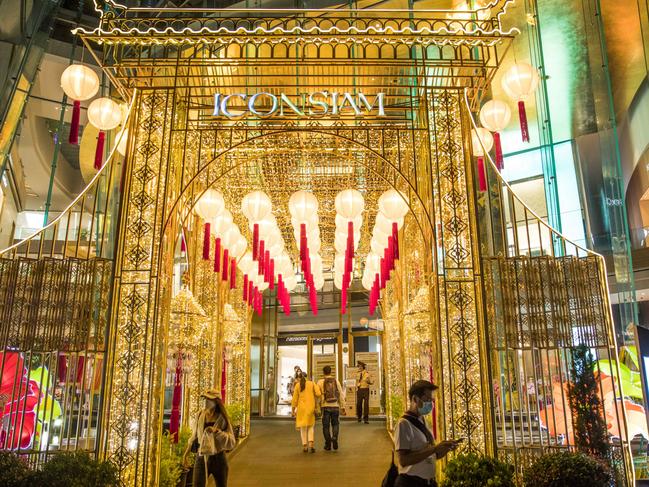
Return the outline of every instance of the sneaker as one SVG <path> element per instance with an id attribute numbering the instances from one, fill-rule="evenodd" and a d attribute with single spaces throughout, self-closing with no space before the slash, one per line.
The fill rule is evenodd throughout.
<path id="1" fill-rule="evenodd" d="M 331 444 L 328 442 L 327 441 L 324 447 L 324 450 L 329 451 L 331 450 Z"/>
<path id="2" fill-rule="evenodd" d="M 361 423 L 362 419 L 360 417 L 358 420 L 358 423 Z"/>
<path id="3" fill-rule="evenodd" d="M 311 453 L 315 453 L 315 451 L 316 451 L 314 447 L 311 447 L 310 450 Z"/>
<path id="4" fill-rule="evenodd" d="M 305 444 L 303 447 L 303 452 L 306 452 L 304 453 L 308 452 L 308 448 Z"/>
<path id="5" fill-rule="evenodd" d="M 364 422 L 365 424 L 369 424 L 369 420 L 365 420 Z"/>
<path id="6" fill-rule="evenodd" d="M 338 450 L 338 443 L 337 439 L 334 439 L 333 442 L 333 448 L 334 450 Z"/>

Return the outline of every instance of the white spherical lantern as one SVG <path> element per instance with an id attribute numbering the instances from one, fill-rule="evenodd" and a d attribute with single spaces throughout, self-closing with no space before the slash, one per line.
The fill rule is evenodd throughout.
<path id="1" fill-rule="evenodd" d="M 342 273 L 336 273 L 334 276 L 334 283 L 335 287 L 339 290 L 343 290 L 342 289 L 343 276 Z"/>
<path id="2" fill-rule="evenodd" d="M 246 252 L 241 258 L 238 263 L 238 266 L 242 273 L 249 274 L 253 267 L 257 268 L 258 264 L 252 260 L 252 252 Z"/>
<path id="3" fill-rule="evenodd" d="M 61 76 L 61 87 L 67 96 L 73 100 L 83 101 L 91 98 L 95 96 L 99 89 L 100 81 L 98 76 L 95 71 L 85 65 L 77 64 L 72 64 L 65 69 Z"/>
<path id="4" fill-rule="evenodd" d="M 324 277 L 321 275 L 315 275 L 313 279 L 315 289 L 318 290 L 322 289 L 324 285 Z"/>
<path id="5" fill-rule="evenodd" d="M 237 244 L 238 241 L 242 236 L 238 227 L 232 222 L 229 227 L 225 232 L 221 233 L 221 243 L 224 248 L 230 249 Z"/>
<path id="6" fill-rule="evenodd" d="M 80 116 L 80 102 L 94 97 L 98 91 L 100 82 L 98 77 L 94 70 L 86 66 L 78 64 L 74 64 L 67 67 L 61 75 L 61 87 L 67 96 L 73 100 L 73 110 L 70 129 L 69 142 L 74 145 L 78 144 L 78 139 Z"/>
<path id="7" fill-rule="evenodd" d="M 257 286 L 259 291 L 262 292 L 269 288 L 269 283 L 268 283 L 262 280 L 264 279 L 260 277 L 260 281 L 258 285 Z"/>
<path id="8" fill-rule="evenodd" d="M 371 247 L 372 252 L 378 255 L 383 255 L 384 251 L 387 246 L 387 243 L 373 237 L 370 244 L 370 249 Z"/>
<path id="9" fill-rule="evenodd" d="M 344 190 L 338 193 L 335 199 L 335 206 L 337 213 L 348 220 L 352 220 L 361 214 L 364 209 L 364 199 L 362 195 L 359 191 L 352 189 Z"/>
<path id="10" fill-rule="evenodd" d="M 366 259 L 365 268 L 366 272 L 370 274 L 373 277 L 375 273 L 380 271 L 380 261 L 381 257 L 377 254 L 372 252 L 367 255 Z"/>
<path id="11" fill-rule="evenodd" d="M 101 131 L 108 131 L 117 127 L 121 122 L 122 114 L 118 103 L 109 98 L 103 97 L 92 101 L 88 107 L 87 113 L 90 123 Z"/>
<path id="12" fill-rule="evenodd" d="M 364 289 L 368 290 L 368 291 L 372 289 L 374 281 L 374 277 L 369 274 L 363 275 L 361 283 L 363 284 Z"/>
<path id="13" fill-rule="evenodd" d="M 485 152 L 489 152 L 493 146 L 493 137 L 490 131 L 484 128 L 480 127 L 477 129 L 473 129 L 471 133 L 472 139 L 472 148 L 474 156 L 479 157 L 483 157 Z"/>
<path id="14" fill-rule="evenodd" d="M 334 247 L 337 253 L 342 254 L 346 253 L 347 246 L 347 242 L 346 238 L 347 237 L 343 238 L 336 237 L 334 243 Z"/>
<path id="15" fill-rule="evenodd" d="M 532 65 L 522 62 L 512 65 L 503 75 L 501 81 L 502 88 L 509 97 L 516 101 L 523 101 L 533 94 L 539 85 L 540 79 L 537 71 Z"/>
<path id="16" fill-rule="evenodd" d="M 289 276 L 291 277 L 286 277 L 283 282 L 284 282 L 284 285 L 288 292 L 290 292 L 294 290 L 297 285 L 297 280 L 295 276 Z"/>
<path id="17" fill-rule="evenodd" d="M 221 214 L 222 214 L 225 209 L 225 202 L 222 194 L 214 189 L 208 188 L 198 200 L 195 208 L 198 215 L 204 220 L 212 220 Z"/>
<path id="18" fill-rule="evenodd" d="M 335 221 L 336 229 L 344 230 L 346 231 L 348 227 L 348 222 L 351 220 L 344 218 L 341 214 L 336 214 Z M 362 215 L 358 215 L 356 218 L 352 219 L 354 229 L 360 229 L 363 219 Z"/>
<path id="19" fill-rule="evenodd" d="M 322 270 L 322 259 L 320 255 L 316 253 L 311 253 L 310 258 L 312 272 L 321 272 Z"/>
<path id="20" fill-rule="evenodd" d="M 246 218 L 252 222 L 257 222 L 267 217 L 272 212 L 272 202 L 266 193 L 259 191 L 253 191 L 244 196 L 241 205 L 241 209 Z"/>
<path id="21" fill-rule="evenodd" d="M 321 249 L 321 242 L 320 238 L 318 238 L 311 240 L 310 238 L 308 241 L 308 247 L 310 252 L 315 253 L 319 253 Z"/>
<path id="22" fill-rule="evenodd" d="M 392 226 L 394 221 L 386 217 L 383 213 L 379 212 L 376 217 L 375 224 L 375 228 L 379 230 L 382 234 L 392 235 Z M 402 227 L 404 222 L 404 218 L 400 218 L 402 219 L 396 220 L 398 230 Z"/>
<path id="23" fill-rule="evenodd" d="M 229 248 L 229 252 L 232 257 L 239 258 L 243 256 L 246 252 L 248 244 L 246 238 L 239 234 L 239 239 Z"/>
<path id="24" fill-rule="evenodd" d="M 318 210 L 318 202 L 316 197 L 312 193 L 305 191 L 297 191 L 292 194 L 289 200 L 288 206 L 292 217 L 300 223 L 306 222 L 316 214 Z"/>
<path id="25" fill-rule="evenodd" d="M 212 233 L 218 236 L 223 236 L 230 228 L 233 224 L 233 219 L 231 214 L 228 210 L 224 210 L 222 213 L 212 220 L 211 227 L 211 233 Z"/>
<path id="26" fill-rule="evenodd" d="M 499 132 L 505 129 L 508 125 L 511 119 L 511 111 L 509 105 L 504 101 L 496 99 L 492 99 L 484 104 L 481 109 L 479 116 L 481 124 L 487 129 L 492 132 Z"/>
<path id="27" fill-rule="evenodd" d="M 392 189 L 386 191 L 379 197 L 378 204 L 380 213 L 381 213 L 390 220 L 395 221 L 402 219 L 409 212 L 408 200 L 407 196 L 400 192 Z"/>

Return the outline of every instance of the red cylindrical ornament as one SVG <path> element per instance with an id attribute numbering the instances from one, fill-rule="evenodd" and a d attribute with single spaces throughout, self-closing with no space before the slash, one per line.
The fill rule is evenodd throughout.
<path id="1" fill-rule="evenodd" d="M 251 305 L 252 305 L 253 295 L 253 281 L 249 279 L 248 284 L 248 304 Z"/>
<path id="2" fill-rule="evenodd" d="M 248 275 L 244 274 L 243 280 L 243 284 L 242 297 L 243 301 L 246 302 L 248 301 Z"/>
<path id="3" fill-rule="evenodd" d="M 398 223 L 393 221 L 392 226 L 392 234 L 394 245 L 393 244 L 394 252 L 394 259 L 397 260 L 399 259 L 399 249 L 398 228 Z"/>
<path id="4" fill-rule="evenodd" d="M 253 255 L 253 260 L 257 260 L 258 256 L 259 242 L 259 226 L 256 222 L 253 226 L 253 247 L 252 251 Z"/>
<path id="5" fill-rule="evenodd" d="M 485 172 L 484 157 L 478 157 L 477 164 L 478 171 L 478 175 L 479 191 L 484 193 L 487 189 L 486 173 Z"/>
<path id="6" fill-rule="evenodd" d="M 275 276 L 274 272 L 274 259 L 270 259 L 269 268 L 269 287 L 272 291 L 273 290 L 275 286 L 274 285 Z"/>
<path id="7" fill-rule="evenodd" d="M 78 145 L 78 140 L 80 121 L 80 100 L 74 100 L 73 105 L 73 109 L 70 128 L 69 138 L 68 140 L 70 144 L 74 145 Z"/>
<path id="8" fill-rule="evenodd" d="M 501 171 L 504 167 L 504 161 L 500 135 L 499 132 L 494 132 L 493 134 L 496 163 L 497 168 Z"/>
<path id="9" fill-rule="evenodd" d="M 525 102 L 522 100 L 518 102 L 519 120 L 521 132 L 522 140 L 524 142 L 529 142 L 530 140 L 528 122 L 526 113 Z"/>
<path id="10" fill-rule="evenodd" d="M 232 257 L 231 261 L 230 270 L 230 289 L 234 289 L 236 286 L 236 259 Z"/>
<path id="11" fill-rule="evenodd" d="M 222 281 L 227 281 L 228 279 L 228 271 L 229 253 L 228 249 L 224 249 L 223 254 L 222 276 Z"/>
<path id="12" fill-rule="evenodd" d="M 216 237 L 215 242 L 215 249 L 214 268 L 214 272 L 220 272 L 221 250 L 221 239 Z"/>
<path id="13" fill-rule="evenodd" d="M 303 262 L 307 257 L 306 253 L 307 241 L 306 228 L 306 224 L 302 223 L 301 225 L 300 223 L 300 257 Z"/>
<path id="14" fill-rule="evenodd" d="M 258 274 L 263 275 L 263 269 L 265 253 L 265 245 L 264 240 L 260 240 L 259 242 L 257 259 L 258 257 Z"/>
<path id="15" fill-rule="evenodd" d="M 210 223 L 206 222 L 204 225 L 204 231 L 203 254 L 203 259 L 205 260 L 209 260 L 210 256 L 210 246 L 211 232 Z"/>
<path id="16" fill-rule="evenodd" d="M 103 160 L 105 140 L 105 131 L 100 131 L 98 135 L 95 155 L 94 168 L 98 171 L 103 165 Z"/>

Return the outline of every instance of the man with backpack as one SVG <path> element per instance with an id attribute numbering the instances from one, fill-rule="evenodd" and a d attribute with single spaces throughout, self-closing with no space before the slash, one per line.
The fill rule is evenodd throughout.
<path id="1" fill-rule="evenodd" d="M 395 472 L 389 472 L 382 484 L 397 487 L 422 487 L 435 486 L 435 462 L 446 455 L 450 451 L 455 450 L 463 439 L 455 440 L 448 440 L 435 443 L 432 433 L 426 424 L 424 417 L 432 412 L 433 394 L 437 386 L 426 380 L 419 380 L 411 385 L 408 395 L 410 402 L 409 407 L 397 424 L 394 433 L 395 448 L 398 458 L 398 476 L 394 479 Z"/>
<path id="2" fill-rule="evenodd" d="M 331 373 L 331 367 L 327 365 L 323 369 L 324 377 L 318 381 L 318 386 L 322 392 L 321 398 L 321 408 L 322 414 L 323 432 L 325 440 L 325 450 L 330 451 L 333 445 L 334 450 L 338 449 L 339 422 L 340 408 L 345 399 L 343 389 L 338 381 Z"/>

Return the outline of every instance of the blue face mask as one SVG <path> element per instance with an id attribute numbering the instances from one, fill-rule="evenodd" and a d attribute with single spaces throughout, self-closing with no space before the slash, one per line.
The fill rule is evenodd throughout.
<path id="1" fill-rule="evenodd" d="M 427 415 L 431 413 L 433 408 L 432 403 L 432 401 L 426 401 L 425 403 L 424 401 L 422 406 L 418 408 L 419 414 L 423 416 Z"/>

